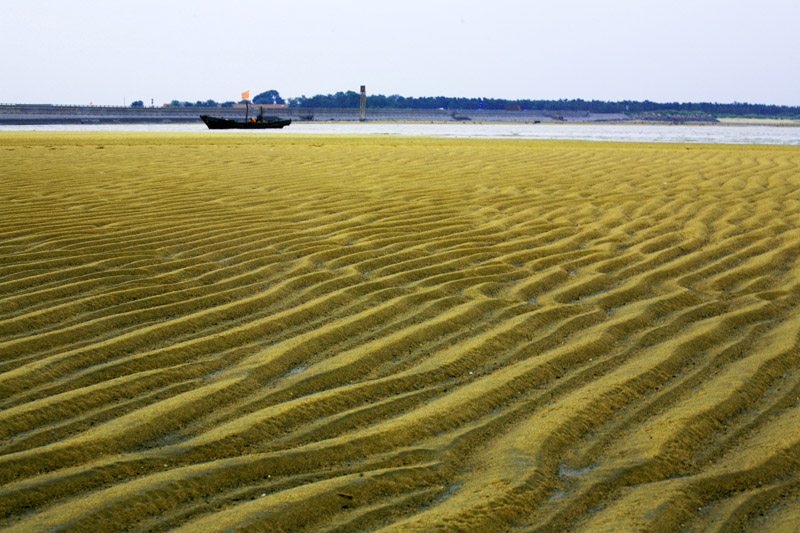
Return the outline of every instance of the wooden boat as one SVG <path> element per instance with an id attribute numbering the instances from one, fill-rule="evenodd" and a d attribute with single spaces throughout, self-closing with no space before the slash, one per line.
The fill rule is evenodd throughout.
<path id="1" fill-rule="evenodd" d="M 228 119 L 219 117 L 214 117 L 207 115 L 200 115 L 200 117 L 209 129 L 259 129 L 282 128 L 292 123 L 291 119 L 284 119 L 274 116 L 263 117 L 263 106 L 260 110 L 258 117 L 250 118 L 246 118 L 249 114 L 249 104 L 247 110 L 246 117 L 244 121 Z"/>

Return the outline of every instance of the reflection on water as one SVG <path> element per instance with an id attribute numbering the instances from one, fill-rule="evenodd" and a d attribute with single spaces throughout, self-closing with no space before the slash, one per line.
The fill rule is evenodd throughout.
<path id="1" fill-rule="evenodd" d="M 473 124 L 467 123 L 437 124 L 330 123 L 297 122 L 282 130 L 242 131 L 238 130 L 218 131 L 213 133 L 274 135 L 310 133 L 314 134 L 388 135 L 484 138 L 565 139 L 625 142 L 653 142 L 800 145 L 800 127 L 748 126 L 641 125 L 565 124 Z M 93 125 L 64 125 L 0 126 L 0 131 L 136 131 L 159 132 L 211 132 L 202 124 L 97 124 Z"/>

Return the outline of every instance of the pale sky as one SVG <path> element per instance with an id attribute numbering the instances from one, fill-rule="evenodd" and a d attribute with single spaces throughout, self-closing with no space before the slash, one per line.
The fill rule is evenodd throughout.
<path id="1" fill-rule="evenodd" d="M 135 99 L 158 105 L 174 100 L 237 100 L 246 89 L 252 96 L 273 88 L 285 98 L 354 90 L 366 84 L 368 94 L 526 99 L 647 100 L 659 102 L 743 102 L 800 106 L 800 0 L 554 0 L 550 1 L 472 0 L 125 0 L 0 0 L 0 103 L 30 103 L 128 105 Z"/>

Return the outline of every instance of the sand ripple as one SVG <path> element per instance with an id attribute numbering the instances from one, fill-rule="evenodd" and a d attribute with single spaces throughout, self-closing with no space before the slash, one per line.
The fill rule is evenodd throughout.
<path id="1" fill-rule="evenodd" d="M 666 530 L 797 529 L 800 525 L 800 152 L 797 147 L 632 144 L 445 139 L 189 134 L 48 134 L 0 133 L 0 526 L 13 530 L 310 530 Z"/>

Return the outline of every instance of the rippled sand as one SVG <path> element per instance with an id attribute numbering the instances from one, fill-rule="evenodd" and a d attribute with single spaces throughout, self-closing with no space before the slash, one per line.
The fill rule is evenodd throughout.
<path id="1" fill-rule="evenodd" d="M 345 531 L 350 530 L 665 530 L 800 529 L 800 147 L 784 147 L 227 134 L 0 133 L 0 526 L 18 531 L 225 530 Z"/>

